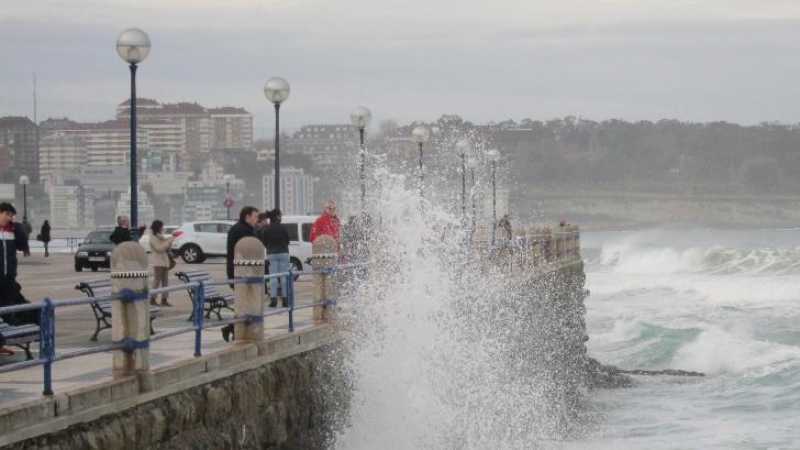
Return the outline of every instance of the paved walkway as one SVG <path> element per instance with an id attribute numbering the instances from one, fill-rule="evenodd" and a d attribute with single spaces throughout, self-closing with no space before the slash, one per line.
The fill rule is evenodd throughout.
<path id="1" fill-rule="evenodd" d="M 108 270 L 94 272 L 88 271 L 78 273 L 74 271 L 73 257 L 69 254 L 52 254 L 50 258 L 45 258 L 39 253 L 27 258 L 21 258 L 18 279 L 23 288 L 23 294 L 31 301 L 37 301 L 49 296 L 52 300 L 85 296 L 74 287 L 81 282 L 109 277 Z M 78 305 L 56 309 L 56 354 L 67 353 L 111 343 L 111 330 L 102 330 L 96 343 L 89 340 L 96 328 L 96 321 L 89 305 Z M 55 394 L 83 385 L 111 379 L 112 352 L 102 352 L 53 363 L 53 390 Z M 43 387 L 43 366 L 34 366 L 26 369 L 0 374 L 0 404 L 4 405 L 40 397 Z M 189 332 L 150 343 L 151 369 L 180 360 L 193 358 L 195 332 Z M 163 308 L 165 315 L 155 320 L 154 326 L 156 333 L 192 326 L 187 320 L 191 312 L 191 302 L 186 290 L 169 294 L 173 308 Z M 171 273 L 170 284 L 180 283 L 173 273 L 183 270 L 198 269 L 207 270 L 214 280 L 225 279 L 224 259 L 212 259 L 201 265 L 187 265 L 179 261 L 177 266 Z M 202 353 L 206 354 L 233 345 L 222 340 L 219 328 L 205 329 L 202 338 Z M 283 314 L 265 318 L 265 333 L 269 336 L 279 336 L 288 332 L 288 315 Z M 297 301 L 300 306 L 311 303 L 311 278 L 303 275 L 295 284 Z M 295 328 L 300 328 L 311 325 L 311 308 L 295 311 Z M 14 356 L 0 356 L 0 365 L 26 360 L 24 351 L 17 349 Z M 38 357 L 38 346 L 32 346 L 34 357 Z"/>

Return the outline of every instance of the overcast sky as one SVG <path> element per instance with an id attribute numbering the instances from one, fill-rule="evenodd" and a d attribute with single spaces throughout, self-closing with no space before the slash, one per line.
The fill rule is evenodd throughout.
<path id="1" fill-rule="evenodd" d="M 272 132 L 272 107 L 263 96 L 264 81 L 279 75 L 291 82 L 291 95 L 281 110 L 282 123 L 289 128 L 308 123 L 347 123 L 352 106 L 369 106 L 377 123 L 385 118 L 405 122 L 436 119 L 443 114 L 457 114 L 476 123 L 527 118 L 543 120 L 571 115 L 597 120 L 616 118 L 631 120 L 670 118 L 695 121 L 724 120 L 747 124 L 768 121 L 800 123 L 800 0 L 224 0 L 0 0 L 0 115 L 32 115 L 32 77 L 36 72 L 40 119 L 65 116 L 82 122 L 112 119 L 116 105 L 128 97 L 129 71 L 114 49 L 120 31 L 133 25 L 148 32 L 154 49 L 138 70 L 138 95 L 166 102 L 195 101 L 207 107 L 241 106 L 255 114 L 257 136 Z"/>

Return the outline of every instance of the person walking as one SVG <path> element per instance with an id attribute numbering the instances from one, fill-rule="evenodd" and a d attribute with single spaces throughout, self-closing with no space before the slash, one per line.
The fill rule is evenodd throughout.
<path id="1" fill-rule="evenodd" d="M 123 242 L 129 241 L 131 240 L 130 227 L 130 220 L 126 215 L 121 215 L 117 217 L 117 225 L 110 236 L 110 240 L 117 245 Z"/>
<path id="2" fill-rule="evenodd" d="M 281 225 L 282 215 L 280 209 L 276 208 L 268 212 L 269 224 L 260 234 L 260 238 L 266 250 L 271 274 L 289 272 L 290 260 L 289 247 L 290 237 L 286 229 Z M 280 278 L 281 296 L 278 290 L 279 278 L 270 278 L 269 283 L 270 300 L 269 307 L 273 308 L 277 306 L 277 298 L 281 297 L 281 307 L 288 307 L 286 295 L 287 295 L 286 278 Z"/>
<path id="3" fill-rule="evenodd" d="M 51 228 L 48 220 L 45 220 L 42 225 L 39 235 L 39 239 L 43 244 L 45 252 L 45 257 L 49 257 L 49 243 L 51 240 Z"/>
<path id="4" fill-rule="evenodd" d="M 163 233 L 164 222 L 160 220 L 154 220 L 151 225 L 151 234 L 149 240 L 151 251 L 148 256 L 149 262 L 153 269 L 154 277 L 152 287 L 154 289 L 168 286 L 168 272 L 170 268 L 170 261 L 168 253 L 173 237 L 165 237 Z M 168 293 L 162 293 L 161 306 L 168 307 L 172 306 L 168 301 Z M 150 297 L 150 304 L 154 306 L 158 305 L 156 301 L 156 295 Z"/>
<path id="5" fill-rule="evenodd" d="M 340 222 L 338 217 L 335 213 L 335 204 L 332 200 L 328 200 L 324 203 L 322 213 L 315 221 L 311 228 L 309 238 L 312 243 L 321 235 L 329 235 L 333 237 L 337 244 L 340 242 Z"/>
<path id="6" fill-rule="evenodd" d="M 23 229 L 21 224 L 14 221 L 17 211 L 10 203 L 2 202 L 0 206 L 0 307 L 29 303 L 21 293 L 21 287 L 16 280 L 18 263 L 17 258 L 17 252 L 22 252 L 25 257 L 30 256 L 28 241 L 28 236 Z M 12 326 L 27 324 L 39 324 L 40 318 L 39 310 L 31 310 L 3 315 L 2 320 Z M 4 347 L 5 340 L 0 330 L 0 355 L 12 355 L 13 351 Z"/>
<path id="7" fill-rule="evenodd" d="M 255 226 L 259 219 L 259 213 L 258 209 L 252 206 L 244 206 L 240 212 L 239 219 L 229 230 L 227 236 L 226 261 L 226 274 L 229 280 L 234 278 L 234 269 L 233 262 L 236 243 L 241 239 L 248 236 L 255 236 Z M 227 342 L 232 334 L 234 328 L 234 324 L 229 324 L 221 329 L 223 339 Z M 233 289 L 233 283 L 229 286 Z"/>

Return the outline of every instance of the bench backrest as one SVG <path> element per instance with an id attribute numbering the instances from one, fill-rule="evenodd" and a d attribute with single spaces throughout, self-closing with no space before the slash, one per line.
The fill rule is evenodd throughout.
<path id="1" fill-rule="evenodd" d="M 83 282 L 75 286 L 75 288 L 85 293 L 89 297 L 97 297 L 111 295 L 111 283 L 110 279 L 101 279 L 87 282 Z"/>
<path id="2" fill-rule="evenodd" d="M 207 272 L 196 270 L 188 271 L 177 272 L 176 275 L 182 282 L 187 283 L 211 280 L 211 275 Z M 217 288 L 216 286 L 206 286 L 205 291 L 205 300 L 209 301 L 212 299 L 220 297 L 226 297 Z M 195 287 L 189 287 L 188 290 L 190 296 L 194 301 L 195 297 Z"/>

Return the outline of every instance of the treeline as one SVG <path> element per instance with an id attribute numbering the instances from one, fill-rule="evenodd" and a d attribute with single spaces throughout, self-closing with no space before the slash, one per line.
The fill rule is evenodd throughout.
<path id="1" fill-rule="evenodd" d="M 800 126 L 773 123 L 745 126 L 725 122 L 695 123 L 672 120 L 628 122 L 619 119 L 599 122 L 567 117 L 546 122 L 525 120 L 517 124 L 510 121 L 492 125 L 492 141 L 513 159 L 512 172 L 517 181 L 556 185 L 605 185 L 611 187 L 638 187 L 644 189 L 671 189 L 689 187 L 711 192 L 772 193 L 796 190 L 800 185 Z"/>

